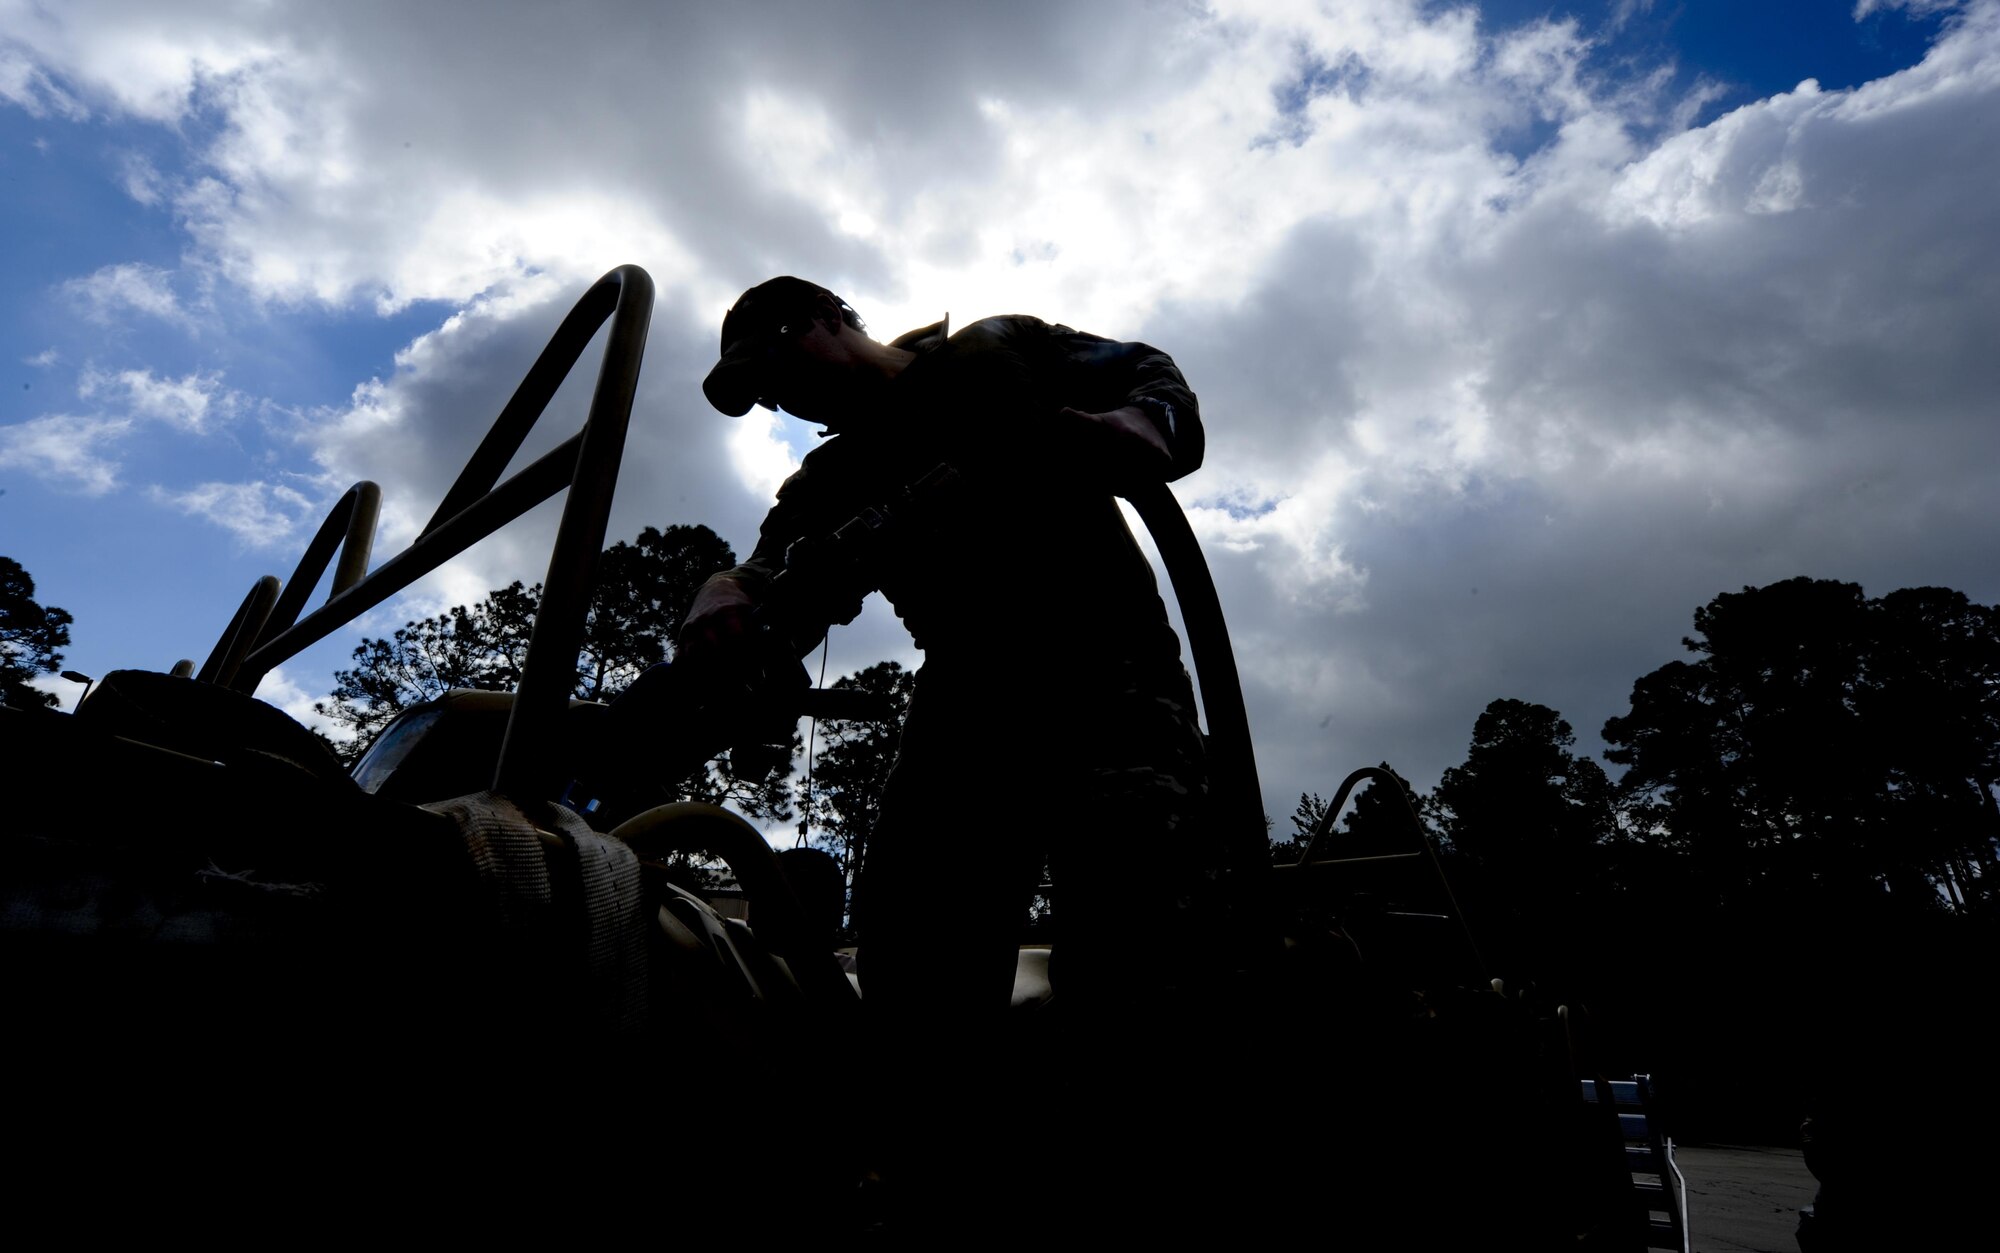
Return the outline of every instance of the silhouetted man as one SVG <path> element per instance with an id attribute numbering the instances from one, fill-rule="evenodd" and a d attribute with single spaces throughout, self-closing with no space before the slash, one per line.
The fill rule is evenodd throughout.
<path id="1" fill-rule="evenodd" d="M 1193 949 L 1219 861 L 1197 816 L 1207 787 L 1190 685 L 1152 573 L 1113 500 L 1121 486 L 1176 479 L 1198 467 L 1204 445 L 1196 400 L 1168 355 L 1143 344 L 1115 342 L 1021 315 L 984 319 L 952 335 L 942 321 L 881 344 L 838 296 L 798 278 L 779 277 L 747 290 L 723 320 L 720 359 L 703 384 L 712 405 L 736 417 L 757 403 L 821 425 L 828 438 L 781 487 L 751 558 L 703 586 L 682 633 L 683 655 L 697 661 L 740 645 L 794 541 L 827 534 L 948 462 L 958 476 L 914 525 L 898 525 L 870 573 L 926 655 L 867 855 L 856 911 L 862 942 L 859 973 L 891 1088 L 947 1092 L 978 1104 L 966 1077 L 1010 999 L 1024 910 L 1047 862 L 1056 890 L 1057 944 L 1051 979 L 1064 1014 L 1116 1012 L 1168 992 L 1177 958 Z M 990 1108 L 960 1120 L 962 1126 L 990 1125 Z M 907 1126 L 893 1137 L 940 1138 Z"/>

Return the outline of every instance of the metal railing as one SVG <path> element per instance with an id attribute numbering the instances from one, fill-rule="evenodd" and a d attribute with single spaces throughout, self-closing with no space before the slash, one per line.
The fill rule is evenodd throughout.
<path id="1" fill-rule="evenodd" d="M 1423 861 L 1436 890 L 1457 928 L 1468 958 L 1467 973 L 1476 978 L 1486 975 L 1484 960 L 1433 845 L 1426 832 L 1404 781 L 1384 767 L 1362 767 L 1351 772 L 1341 783 L 1335 795 L 1314 826 L 1294 867 L 1301 872 L 1311 867 L 1352 867 L 1360 865 Z M 1321 849 L 1331 841 L 1333 829 L 1355 787 L 1365 779 L 1375 786 L 1390 789 L 1398 798 L 1412 847 L 1406 852 L 1331 858 L 1323 855 Z"/>
<path id="2" fill-rule="evenodd" d="M 568 490 L 514 706 L 494 780 L 495 790 L 522 798 L 549 796 L 564 781 L 545 777 L 565 710 L 625 443 L 653 302 L 653 283 L 643 268 L 625 264 L 604 275 L 574 305 L 494 422 L 423 530 L 408 548 L 365 575 L 379 508 L 379 489 L 366 481 L 353 486 L 329 514 L 283 590 L 271 575 L 258 580 L 197 677 L 250 693 L 270 670 L 336 631 L 547 499 Z M 606 320 L 610 325 L 588 413 L 578 432 L 503 482 L 499 477 Z M 297 617 L 337 551 L 341 555 L 325 605 L 301 619 Z"/>
<path id="3" fill-rule="evenodd" d="M 292 626 L 337 551 L 340 557 L 329 591 L 329 602 L 359 584 L 365 577 L 379 514 L 380 488 L 365 479 L 350 487 L 330 511 L 282 590 L 273 576 L 264 576 L 253 588 L 196 678 L 251 693 L 281 657 L 258 668 L 244 665 L 247 655 L 257 643 L 270 640 Z"/>

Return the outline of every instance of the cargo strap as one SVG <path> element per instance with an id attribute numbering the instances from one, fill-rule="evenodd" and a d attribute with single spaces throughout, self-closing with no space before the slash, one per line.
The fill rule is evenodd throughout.
<path id="1" fill-rule="evenodd" d="M 505 795 L 488 791 L 423 806 L 454 820 L 502 931 L 514 935 L 544 931 L 572 951 L 561 955 L 561 966 L 580 971 L 583 1008 L 596 1025 L 613 1032 L 637 1028 L 643 1020 L 647 1001 L 646 932 L 638 857 L 624 843 L 593 831 L 578 815 L 556 804 L 541 806 L 533 817 Z"/>

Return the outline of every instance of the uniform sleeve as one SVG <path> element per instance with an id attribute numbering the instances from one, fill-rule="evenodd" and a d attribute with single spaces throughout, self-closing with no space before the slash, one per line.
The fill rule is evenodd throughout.
<path id="1" fill-rule="evenodd" d="M 1197 399 L 1169 354 L 1144 343 L 1114 341 L 1055 324 L 1048 329 L 1066 376 L 1079 400 L 1069 402 L 1073 407 L 1096 413 L 1132 405 L 1145 409 L 1166 441 L 1173 460 L 1167 481 L 1177 480 L 1201 466 L 1205 443 Z"/>
<path id="2" fill-rule="evenodd" d="M 713 577 L 735 580 L 755 599 L 762 600 L 772 581 L 785 567 L 786 553 L 792 543 L 803 537 L 829 531 L 839 523 L 827 521 L 828 511 L 808 462 L 780 485 L 775 502 L 762 523 L 758 540 L 750 556 L 736 566 Z"/>

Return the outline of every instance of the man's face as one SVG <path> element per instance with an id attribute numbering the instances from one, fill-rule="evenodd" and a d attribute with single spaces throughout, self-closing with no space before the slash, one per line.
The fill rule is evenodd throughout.
<path id="1" fill-rule="evenodd" d="M 846 328 L 836 320 L 815 319 L 805 331 L 782 336 L 772 344 L 764 398 L 793 416 L 831 426 L 849 427 L 868 411 L 870 397 L 882 380 L 847 340 Z"/>
<path id="2" fill-rule="evenodd" d="M 796 417 L 851 430 L 880 407 L 883 388 L 896 371 L 882 359 L 882 349 L 843 317 L 852 313 L 829 293 L 796 279 L 778 278 L 750 290 L 724 318 L 722 355 L 703 383 L 704 393 L 721 412 L 738 416 L 754 404 L 783 409 Z"/>

